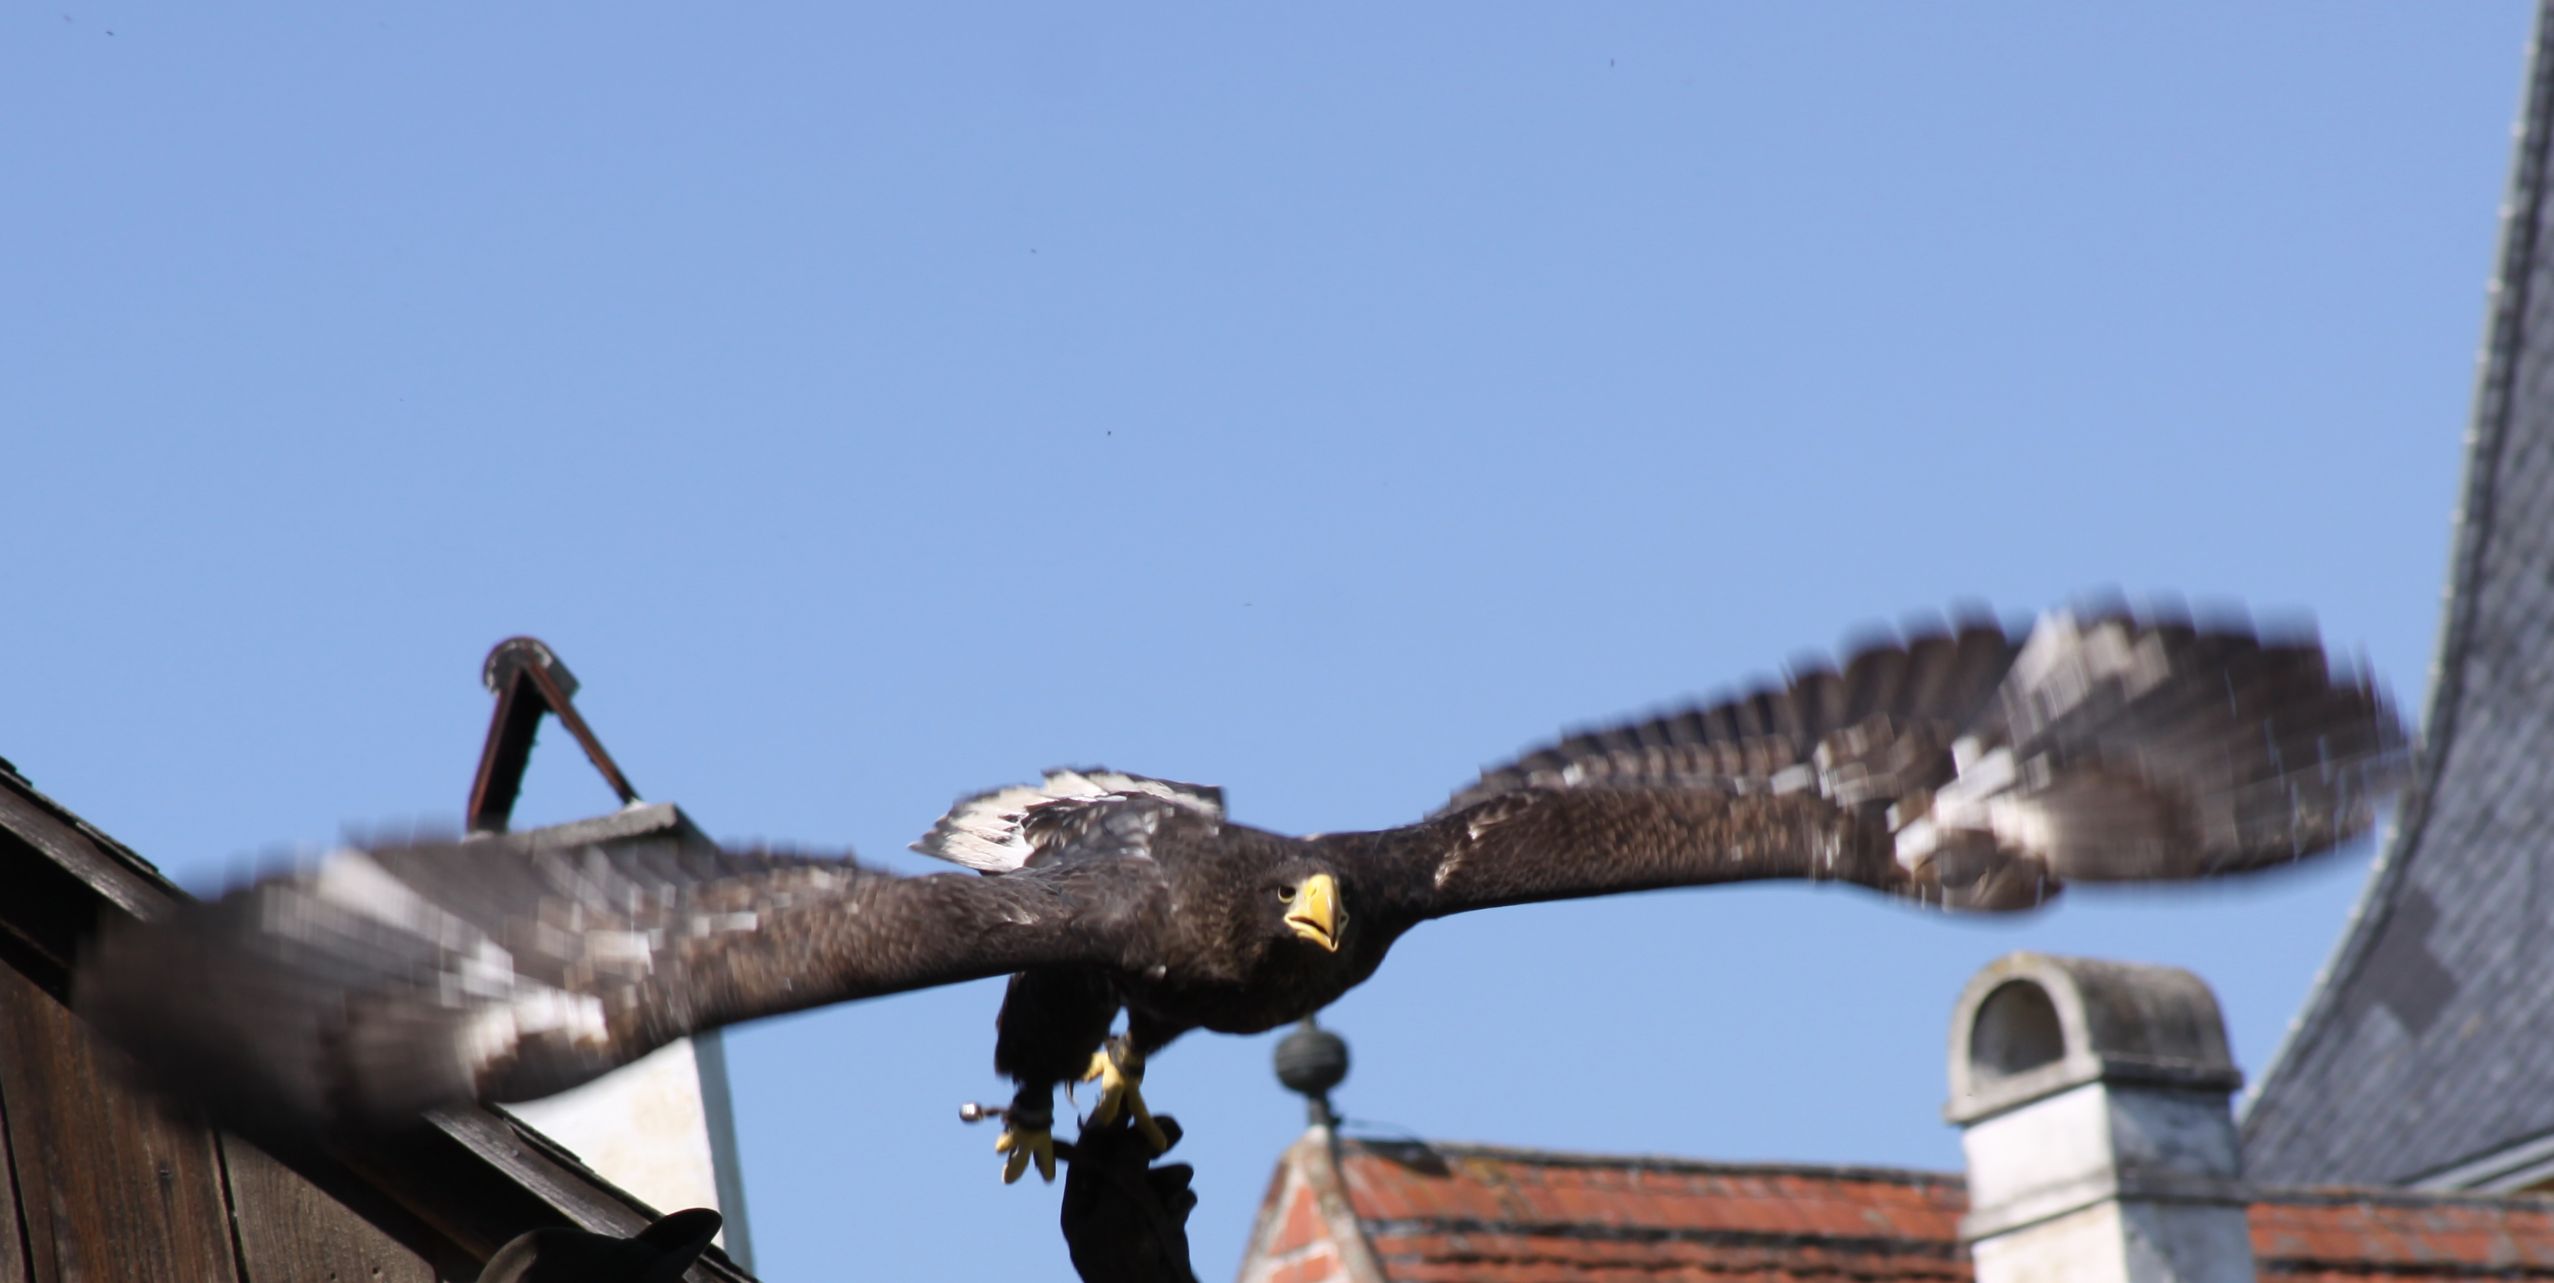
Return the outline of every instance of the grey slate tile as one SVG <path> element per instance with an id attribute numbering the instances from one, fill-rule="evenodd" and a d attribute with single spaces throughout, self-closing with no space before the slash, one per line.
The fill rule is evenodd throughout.
<path id="1" fill-rule="evenodd" d="M 2246 1166 L 2252 1180 L 2283 1184 L 2412 1184 L 2533 1138 L 2554 1135 L 2554 889 L 2544 885 L 2554 844 L 2545 822 L 2554 804 L 2554 207 L 2546 181 L 2554 153 L 2554 66 L 2548 4 L 2541 9 L 2520 138 L 2459 523 L 2440 667 L 2430 698 L 2422 773 L 2403 802 L 2394 838 L 2346 938 L 2243 1119 Z"/>

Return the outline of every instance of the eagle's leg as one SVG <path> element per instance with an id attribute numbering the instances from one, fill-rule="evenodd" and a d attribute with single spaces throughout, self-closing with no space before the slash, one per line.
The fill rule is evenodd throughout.
<path id="1" fill-rule="evenodd" d="M 1109 1038 L 1093 1056 L 1082 1080 L 1100 1082 L 1102 1091 L 1086 1125 L 1103 1126 L 1115 1120 L 1121 1108 L 1157 1154 L 1170 1148 L 1169 1138 L 1154 1120 L 1141 1092 L 1147 1053 L 1161 1049 L 1181 1031 L 1144 1018 L 1140 1012 L 1131 1012 L 1128 1034 Z"/>
<path id="2" fill-rule="evenodd" d="M 1003 1129 L 994 1146 L 1004 1157 L 1002 1180 L 1007 1184 L 1016 1182 L 1033 1162 L 1044 1181 L 1052 1182 L 1055 1175 L 1055 1144 L 1052 1134 L 1053 1091 L 1051 1084 L 1023 1084 L 1015 1094 L 1012 1104 L 1003 1112 Z"/>
<path id="3" fill-rule="evenodd" d="M 996 1070 L 1016 1081 L 1017 1089 L 995 1148 L 1004 1156 L 1003 1181 L 1016 1182 L 1032 1164 L 1046 1181 L 1054 1180 L 1053 1099 L 1055 1085 L 1078 1078 L 1094 1051 L 1105 1040 L 1119 1006 L 1115 988 L 1103 973 L 1079 967 L 1023 972 L 1012 977 L 997 1019 Z"/>

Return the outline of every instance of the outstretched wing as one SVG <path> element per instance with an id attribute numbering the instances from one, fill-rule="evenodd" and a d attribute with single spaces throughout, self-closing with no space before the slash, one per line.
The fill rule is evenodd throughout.
<path id="1" fill-rule="evenodd" d="M 84 1015 L 165 1083 L 236 1124 L 291 1131 L 335 1124 L 386 1127 L 446 1103 L 532 1099 L 581 1083 L 690 1033 L 782 1012 L 1061 963 L 1122 963 L 1144 940 L 1158 882 L 1148 861 L 1095 860 L 997 878 L 897 876 L 840 859 L 727 850 L 675 838 L 545 848 L 514 837 L 336 853 L 317 864 L 104 936 L 82 966 L 74 996 Z"/>
<path id="2" fill-rule="evenodd" d="M 2265 640 L 2246 627 L 2198 628 L 2183 620 L 2050 615 L 2022 639 L 1980 624 L 1865 649 L 1838 670 L 1800 672 L 1785 686 L 1712 706 L 1571 737 L 1487 773 L 1428 822 L 1378 846 L 1379 878 L 1415 918 L 1519 902 L 1758 878 L 1840 879 L 1952 909 L 2012 909 L 2037 904 L 2068 881 L 2189 879 L 2261 867 L 2324 851 L 2364 830 L 2373 804 L 2400 771 L 2404 740 L 2392 710 L 2364 675 L 2336 673 L 2311 638 Z"/>

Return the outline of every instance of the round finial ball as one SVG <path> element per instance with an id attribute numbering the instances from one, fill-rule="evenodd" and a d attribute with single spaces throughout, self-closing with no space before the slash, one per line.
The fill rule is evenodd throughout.
<path id="1" fill-rule="evenodd" d="M 1322 1096 L 1345 1080 L 1349 1066 L 1348 1048 L 1343 1039 L 1314 1025 L 1308 1020 L 1279 1042 L 1274 1053 L 1276 1074 L 1282 1084 L 1292 1091 L 1308 1096 Z"/>

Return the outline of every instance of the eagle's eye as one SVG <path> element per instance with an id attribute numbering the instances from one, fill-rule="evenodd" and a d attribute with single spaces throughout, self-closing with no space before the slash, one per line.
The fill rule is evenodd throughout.
<path id="1" fill-rule="evenodd" d="M 1281 885 L 1275 889 L 1276 898 L 1282 902 L 1291 903 L 1296 897 L 1298 887 Z"/>

